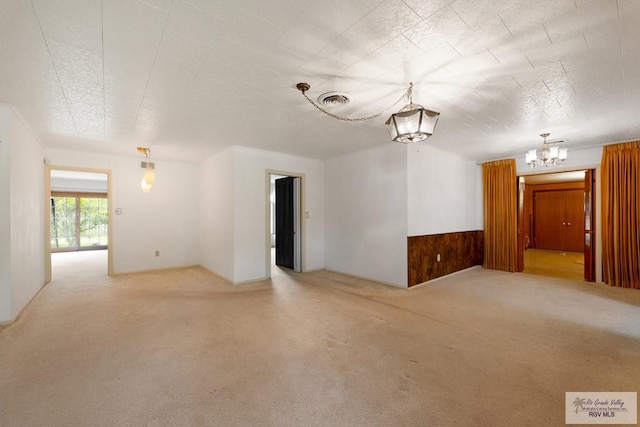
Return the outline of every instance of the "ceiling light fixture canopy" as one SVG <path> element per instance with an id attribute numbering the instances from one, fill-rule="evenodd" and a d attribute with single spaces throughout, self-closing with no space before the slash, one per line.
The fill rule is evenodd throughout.
<path id="1" fill-rule="evenodd" d="M 543 133 L 539 135 L 543 138 L 543 142 L 540 155 L 538 158 L 537 149 L 532 149 L 527 152 L 525 156 L 525 161 L 531 168 L 542 167 L 553 167 L 562 165 L 568 156 L 568 149 L 559 147 L 556 145 L 564 141 L 559 140 L 553 141 L 547 141 L 547 139 L 550 135 L 550 133 Z"/>
<path id="2" fill-rule="evenodd" d="M 138 146 L 137 150 L 145 155 L 145 161 L 141 161 L 141 167 L 145 169 L 145 173 L 142 179 L 141 184 L 141 188 L 143 192 L 150 192 L 152 186 L 155 182 L 155 172 L 154 174 L 155 165 L 150 160 L 150 148 Z"/>
<path id="3" fill-rule="evenodd" d="M 386 122 L 391 137 L 393 141 L 404 143 L 423 141 L 432 135 L 439 118 L 440 113 L 423 108 L 421 105 L 413 103 L 413 82 L 411 82 L 400 98 L 384 110 L 379 113 L 365 117 L 357 118 L 350 118 L 339 116 L 328 111 L 309 98 L 306 93 L 310 88 L 309 83 L 298 83 L 296 87 L 310 104 L 323 113 L 338 120 L 353 122 L 365 121 L 379 117 L 403 101 L 410 102 L 402 108 L 398 113 L 392 114 Z"/>

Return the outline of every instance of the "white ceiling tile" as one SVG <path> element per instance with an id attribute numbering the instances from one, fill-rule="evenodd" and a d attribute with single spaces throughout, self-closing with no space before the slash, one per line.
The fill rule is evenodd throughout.
<path id="1" fill-rule="evenodd" d="M 280 37 L 278 43 L 289 50 L 306 59 L 310 58 L 326 47 L 334 40 L 370 13 L 371 9 L 359 0 L 328 0 L 321 2 L 313 2 L 304 13 L 304 19 L 297 20 L 288 27 Z"/>
<path id="2" fill-rule="evenodd" d="M 218 0 L 184 0 L 185 2 L 202 11 L 206 12 L 224 20 L 230 20 L 236 15 L 242 12 L 241 10 L 241 6 L 245 0 L 238 0 L 231 2 L 222 2 Z"/>
<path id="3" fill-rule="evenodd" d="M 463 35 L 469 31 L 469 27 L 462 21 L 452 8 L 445 7 L 432 15 L 428 18 L 404 32 L 405 36 L 424 51 L 428 51 L 444 43 L 448 43 L 452 45 L 460 43 Z"/>
<path id="4" fill-rule="evenodd" d="M 392 40 L 370 54 L 366 57 L 341 72 L 342 75 L 357 79 L 361 81 L 365 81 L 379 77 L 387 72 L 408 62 L 417 56 L 421 56 L 423 52 L 412 43 L 405 37 L 401 35 Z M 407 76 L 403 81 L 410 77 L 412 76 Z"/>
<path id="5" fill-rule="evenodd" d="M 102 90 L 103 65 L 101 52 L 89 51 L 66 44 L 50 40 L 49 45 L 50 52 L 56 69 L 57 74 L 64 88 L 70 87 L 75 88 L 86 88 L 91 91 L 98 85 Z"/>
<path id="6" fill-rule="evenodd" d="M 630 17 L 637 16 L 640 12 L 640 3 L 637 2 L 637 0 L 617 0 L 616 2 L 618 9 L 618 16 L 621 17 L 627 16 Z"/>
<path id="7" fill-rule="evenodd" d="M 485 50 L 476 54 L 468 56 L 452 63 L 446 67 L 453 75 L 457 77 L 462 84 L 480 84 L 486 81 L 488 75 L 493 75 L 500 64 L 492 54 L 489 51 Z"/>
<path id="8" fill-rule="evenodd" d="M 330 43 L 334 38 L 322 29 L 317 27 L 311 22 L 308 23 L 296 23 L 288 29 L 281 36 L 278 41 L 278 45 L 285 49 L 306 60 L 310 59 Z"/>
<path id="9" fill-rule="evenodd" d="M 159 48 L 159 53 L 165 56 L 169 56 L 178 60 L 200 66 L 211 53 L 210 47 L 206 45 L 190 39 L 183 35 L 172 30 L 165 30 L 162 37 Z"/>
<path id="10" fill-rule="evenodd" d="M 506 40 L 511 40 L 511 35 L 497 15 L 489 16 L 480 23 L 471 27 L 464 32 L 462 36 L 449 42 L 455 49 L 463 55 L 475 54 L 497 45 L 501 45 Z"/>
<path id="11" fill-rule="evenodd" d="M 525 0 L 504 11 L 499 14 L 501 18 L 514 36 L 519 37 L 526 33 L 530 27 L 544 24 L 552 19 L 556 19 L 561 20 L 572 15 L 576 8 L 575 2 L 571 1 L 543 0 Z"/>
<path id="12" fill-rule="evenodd" d="M 140 98 L 134 97 L 127 98 L 126 96 L 115 96 L 112 94 L 107 93 L 105 96 L 105 120 L 109 123 L 116 123 L 120 126 L 127 127 L 128 131 L 132 131 L 140 105 Z"/>
<path id="13" fill-rule="evenodd" d="M 368 15 L 371 11 L 376 9 L 380 5 L 374 2 L 355 0 L 324 0 L 310 2 L 309 8 L 305 11 L 302 19 L 297 19 L 295 23 L 304 25 L 311 24 L 330 36 L 330 37 L 335 38 L 346 31 Z"/>
<path id="14" fill-rule="evenodd" d="M 578 16 L 576 21 L 578 26 L 585 28 L 602 25 L 611 22 L 619 17 L 619 2 L 616 0 L 576 0 L 577 12 Z"/>
<path id="15" fill-rule="evenodd" d="M 500 14 L 508 10 L 521 3 L 521 0 L 476 0 L 471 2 L 466 0 L 456 0 L 450 6 L 470 28 L 483 26 L 486 22 L 495 19 Z"/>
<path id="16" fill-rule="evenodd" d="M 440 10 L 450 5 L 454 0 L 437 0 L 433 1 L 411 0 L 404 0 L 407 5 L 416 13 L 423 19 L 427 19 Z"/>
<path id="17" fill-rule="evenodd" d="M 315 78 L 313 79 L 322 81 L 334 76 L 338 75 L 351 64 L 346 63 L 336 56 L 324 51 L 320 54 L 315 56 L 300 66 L 299 71 L 299 75 L 303 75 Z"/>
<path id="18" fill-rule="evenodd" d="M 326 51 L 338 58 L 344 63 L 350 65 L 364 57 L 370 52 L 376 50 L 397 36 L 420 22 L 420 18 L 400 0 L 388 0 L 370 13 L 335 40 Z"/>
<path id="19" fill-rule="evenodd" d="M 615 49 L 622 52 L 622 48 L 621 35 L 619 31 L 617 31 L 617 27 L 607 26 L 595 26 L 590 28 L 585 29 L 583 33 L 586 45 L 589 50 Z"/>
<path id="20" fill-rule="evenodd" d="M 227 22 L 224 38 L 238 44 L 242 44 L 246 46 L 252 47 L 256 50 L 264 50 L 268 49 L 275 44 L 285 31 L 282 27 L 277 26 L 257 16 L 244 12 L 236 15 Z"/>
<path id="21" fill-rule="evenodd" d="M 299 0 L 294 2 L 285 0 L 271 0 L 267 2 L 263 0 L 240 0 L 240 8 L 249 13 L 261 18 L 277 27 L 285 29 L 296 21 L 304 18 L 304 11 L 312 4 L 313 0 Z"/>
<path id="22" fill-rule="evenodd" d="M 203 67 L 205 71 L 214 74 L 220 71 L 232 69 L 236 70 L 234 74 L 240 73 L 248 75 L 255 75 L 259 81 L 262 75 L 282 74 L 286 73 L 290 74 L 294 72 L 304 63 L 302 58 L 297 57 L 296 55 L 278 46 L 274 46 L 269 49 L 258 50 L 233 43 L 223 43 L 216 47 L 214 54 L 206 59 Z M 220 64 L 225 65 L 224 69 L 219 67 Z"/>
<path id="23" fill-rule="evenodd" d="M 105 36 L 115 37 L 119 34 L 127 37 L 143 39 L 150 39 L 159 40 L 167 20 L 167 11 L 151 7 L 147 4 L 139 1 L 123 0 L 110 0 L 103 3 L 104 28 Z"/>
<path id="24" fill-rule="evenodd" d="M 173 2 L 173 0 L 136 0 L 141 3 L 159 10 L 163 12 L 168 13 L 171 8 L 171 6 Z"/>
<path id="25" fill-rule="evenodd" d="M 446 67 L 462 59 L 459 53 L 448 44 L 444 43 L 439 45 L 423 54 L 410 59 L 409 61 L 402 65 L 402 69 L 407 71 L 405 74 L 415 80 L 430 81 L 437 81 L 442 80 L 451 81 L 452 76 Z"/>
<path id="26" fill-rule="evenodd" d="M 174 0 L 173 6 L 167 24 L 167 28 L 181 34 L 198 42 L 208 45 L 214 45 L 219 42 L 220 38 L 227 28 L 227 22 L 213 15 L 203 11 L 197 8 L 183 0 Z"/>
<path id="27" fill-rule="evenodd" d="M 199 68 L 198 66 L 190 63 L 181 61 L 171 57 L 160 54 L 157 58 L 155 64 L 153 71 L 151 75 L 150 87 L 154 86 L 163 87 L 179 87 L 182 85 L 194 80 L 198 72 Z"/>
<path id="28" fill-rule="evenodd" d="M 101 2 L 96 0 L 74 0 L 70 1 L 54 0 L 34 0 L 33 4 L 37 13 L 41 27 L 47 39 L 74 46 L 84 50 L 101 51 L 102 17 Z"/>

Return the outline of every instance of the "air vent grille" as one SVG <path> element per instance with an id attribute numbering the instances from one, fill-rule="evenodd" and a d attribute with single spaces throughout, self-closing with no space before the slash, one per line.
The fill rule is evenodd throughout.
<path id="1" fill-rule="evenodd" d="M 336 92 L 329 92 L 323 94 L 318 97 L 318 102 L 322 105 L 330 107 L 335 106 L 339 106 L 348 104 L 350 100 L 346 95 Z"/>

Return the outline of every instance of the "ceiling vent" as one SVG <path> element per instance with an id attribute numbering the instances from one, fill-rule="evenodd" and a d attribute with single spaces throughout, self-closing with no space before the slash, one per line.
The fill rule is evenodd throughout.
<path id="1" fill-rule="evenodd" d="M 330 107 L 335 106 L 339 106 L 348 104 L 350 100 L 346 95 L 335 92 L 330 92 L 320 95 L 317 99 L 319 104 Z"/>

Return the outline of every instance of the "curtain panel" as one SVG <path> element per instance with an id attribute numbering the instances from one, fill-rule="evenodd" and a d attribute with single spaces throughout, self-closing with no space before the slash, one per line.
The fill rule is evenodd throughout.
<path id="1" fill-rule="evenodd" d="M 513 272 L 517 271 L 517 190 L 516 163 L 515 158 L 482 163 L 483 179 L 484 221 L 484 268 Z"/>
<path id="2" fill-rule="evenodd" d="M 603 278 L 604 282 L 610 285 L 619 287 L 640 289 L 640 141 L 604 146 L 601 166 L 602 174 L 602 234 Z"/>

